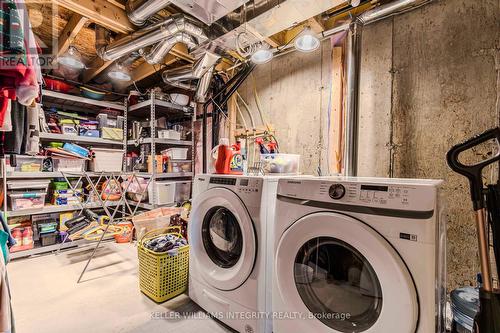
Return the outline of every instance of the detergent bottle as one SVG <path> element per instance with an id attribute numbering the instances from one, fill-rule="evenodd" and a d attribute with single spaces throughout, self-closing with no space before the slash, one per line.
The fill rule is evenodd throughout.
<path id="1" fill-rule="evenodd" d="M 229 138 L 221 138 L 219 141 L 219 145 L 215 147 L 212 151 L 212 156 L 215 161 L 214 165 L 215 173 L 220 174 L 243 174 L 243 163 L 240 148 L 241 147 L 239 143 L 229 146 Z"/>

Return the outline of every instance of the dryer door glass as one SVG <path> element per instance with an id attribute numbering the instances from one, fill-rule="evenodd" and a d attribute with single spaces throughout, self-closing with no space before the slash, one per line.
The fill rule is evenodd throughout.
<path id="1" fill-rule="evenodd" d="M 223 268 L 229 268 L 234 266 L 238 261 L 242 253 L 243 241 L 242 232 L 238 221 L 232 212 L 225 207 L 217 206 L 209 210 L 205 216 L 202 227 L 202 233 L 203 243 L 206 251 L 211 260 L 219 266 Z"/>
<path id="2" fill-rule="evenodd" d="M 382 307 L 382 295 L 380 283 L 372 266 L 356 249 L 345 242 L 332 237 L 318 237 L 310 240 L 302 246 L 296 256 L 294 267 L 295 283 L 300 296 L 307 307 L 321 322 L 335 330 L 343 332 L 362 332 L 374 325 L 380 314 Z"/>

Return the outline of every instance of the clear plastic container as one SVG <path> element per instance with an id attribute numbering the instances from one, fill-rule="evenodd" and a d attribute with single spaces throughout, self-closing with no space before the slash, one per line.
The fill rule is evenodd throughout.
<path id="1" fill-rule="evenodd" d="M 21 172 L 38 172 L 42 171 L 43 161 L 46 158 L 43 156 L 38 156 L 18 155 L 14 155 L 14 159 L 15 163 L 12 163 L 14 171 Z"/>
<path id="2" fill-rule="evenodd" d="M 122 170 L 122 163 L 124 151 L 123 150 L 102 148 L 93 148 L 92 151 L 94 158 L 89 162 L 90 171 L 99 172 L 103 171 L 108 172 L 118 172 Z"/>
<path id="3" fill-rule="evenodd" d="M 12 211 L 19 210 L 36 209 L 40 209 L 44 207 L 45 203 L 46 192 L 21 192 L 23 193 L 16 192 L 7 194 L 10 198 L 10 203 Z"/>
<path id="4" fill-rule="evenodd" d="M 170 159 L 175 160 L 186 160 L 187 158 L 188 150 L 190 149 L 186 148 L 168 148 L 170 149 L 163 150 L 162 153 L 163 155 L 167 155 Z"/>
<path id="5" fill-rule="evenodd" d="M 29 179 L 27 180 L 13 180 L 7 181 L 7 189 L 10 190 L 37 190 L 47 192 L 49 184 L 50 184 L 50 180 L 41 180 Z"/>
<path id="6" fill-rule="evenodd" d="M 179 181 L 176 184 L 175 198 L 175 202 L 179 204 L 181 204 L 187 201 L 191 198 L 191 181 L 185 181 L 187 182 Z"/>
<path id="7" fill-rule="evenodd" d="M 53 165 L 54 171 L 59 171 L 64 172 L 62 171 L 71 172 L 76 172 L 85 171 L 85 161 L 87 160 L 81 159 L 65 159 L 53 158 Z"/>
<path id="8" fill-rule="evenodd" d="M 166 139 L 179 140 L 181 139 L 181 132 L 180 132 L 173 130 L 159 130 L 158 133 L 158 138 L 162 139 Z"/>
<path id="9" fill-rule="evenodd" d="M 182 172 L 191 172 L 192 166 L 191 162 L 177 162 L 174 160 L 173 159 L 170 163 L 171 165 L 171 169 L 169 169 L 169 172 L 179 173 Z"/>
<path id="10" fill-rule="evenodd" d="M 295 175 L 299 174 L 300 159 L 300 155 L 296 154 L 283 154 L 261 154 L 261 161 L 263 170 L 265 174 L 282 174 Z"/>

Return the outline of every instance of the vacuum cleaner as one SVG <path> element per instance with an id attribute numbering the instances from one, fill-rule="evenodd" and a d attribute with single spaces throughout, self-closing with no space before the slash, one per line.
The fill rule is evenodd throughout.
<path id="1" fill-rule="evenodd" d="M 479 291 L 479 310 L 474 319 L 474 333 L 500 333 L 500 290 L 494 290 L 491 271 L 489 231 L 491 226 L 492 244 L 496 261 L 496 271 L 500 273 L 500 178 L 498 183 L 489 185 L 485 189 L 482 176 L 484 168 L 500 160 L 500 153 L 488 159 L 472 165 L 465 165 L 458 159 L 463 152 L 495 139 L 500 152 L 500 128 L 496 127 L 451 148 L 447 154 L 447 162 L 452 170 L 466 177 L 469 181 L 471 198 L 475 215 L 477 229 L 482 281 L 482 285 Z"/>

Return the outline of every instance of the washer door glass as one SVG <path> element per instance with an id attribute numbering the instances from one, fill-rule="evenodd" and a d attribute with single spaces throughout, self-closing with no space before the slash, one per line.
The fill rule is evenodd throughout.
<path id="1" fill-rule="evenodd" d="M 217 206 L 208 211 L 203 221 L 202 232 L 203 244 L 208 255 L 214 263 L 223 268 L 229 268 L 234 266 L 238 261 L 242 253 L 243 243 L 243 238 L 241 229 L 238 221 L 232 212 L 226 208 L 221 206 Z"/>
<path id="2" fill-rule="evenodd" d="M 300 296 L 307 307 L 314 315 L 318 319 L 326 325 L 335 330 L 343 332 L 363 332 L 376 323 L 382 308 L 382 293 L 380 283 L 371 265 L 357 250 L 345 242 L 332 237 L 317 237 L 308 241 L 301 247 L 296 256 L 294 268 L 295 283 Z"/>

